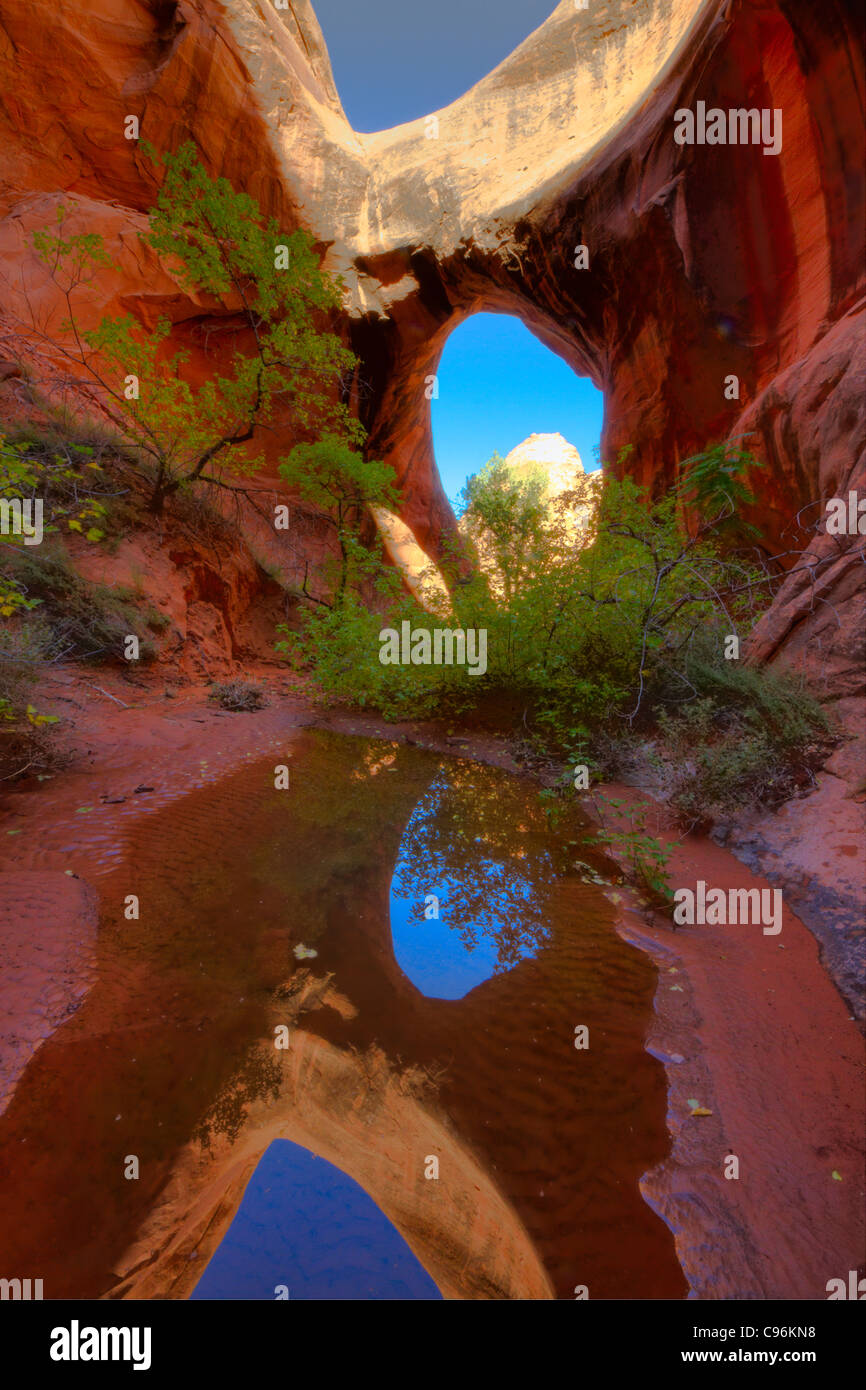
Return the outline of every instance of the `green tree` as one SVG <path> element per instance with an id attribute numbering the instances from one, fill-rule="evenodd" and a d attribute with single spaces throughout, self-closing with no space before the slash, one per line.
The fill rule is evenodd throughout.
<path id="1" fill-rule="evenodd" d="M 149 332 L 132 315 L 103 319 L 94 330 L 80 328 L 80 298 L 94 278 L 111 266 L 111 258 L 98 234 L 64 234 L 65 208 L 59 208 L 57 228 L 34 232 L 33 245 L 61 291 L 66 306 L 68 345 L 48 339 L 52 351 L 84 368 L 82 386 L 113 424 L 121 440 L 146 467 L 151 483 L 150 506 L 157 514 L 177 489 L 200 483 L 239 491 L 229 477 L 254 474 L 263 459 L 246 448 L 259 428 L 273 422 L 277 411 L 290 416 L 295 433 L 313 439 L 325 434 L 357 446 L 365 434 L 345 403 L 343 385 L 356 366 L 356 358 L 326 326 L 327 315 L 339 305 L 339 283 L 321 269 L 309 234 L 300 230 L 285 234 L 274 220 L 265 220 L 255 200 L 205 171 L 192 143 L 160 158 L 148 145 L 142 148 L 165 173 L 145 238 L 187 289 L 222 299 L 236 342 L 226 371 L 218 370 L 199 385 L 182 375 L 190 353 L 167 347 L 173 325 L 164 317 Z"/>
<path id="2" fill-rule="evenodd" d="M 723 442 L 684 461 L 680 466 L 680 480 L 675 490 L 675 496 L 696 514 L 698 526 L 711 528 L 716 535 L 724 537 L 727 542 L 757 538 L 760 532 L 742 517 L 743 511 L 754 506 L 757 499 L 747 481 L 749 473 L 761 467 L 760 461 L 746 450 L 739 448 L 737 440 Z"/>
<path id="3" fill-rule="evenodd" d="M 469 478 L 459 497 L 464 524 L 474 539 L 481 553 L 493 560 L 496 578 L 506 603 L 510 602 L 530 573 L 550 537 L 549 513 L 544 476 L 539 468 L 519 478 L 496 452 L 478 473 Z"/>
<path id="4" fill-rule="evenodd" d="M 328 435 L 321 440 L 296 446 L 280 465 L 280 472 L 285 481 L 305 499 L 315 505 L 335 529 L 340 555 L 340 563 L 333 602 L 337 606 L 343 603 L 352 567 L 369 572 L 374 557 L 367 558 L 359 544 L 359 533 L 369 506 L 380 506 L 394 511 L 399 503 L 392 470 L 382 461 L 368 459 L 338 436 Z"/>
<path id="5" fill-rule="evenodd" d="M 330 506 L 346 536 L 350 563 L 343 566 L 338 602 L 305 615 L 301 631 L 282 645 L 328 695 L 379 709 L 390 719 L 456 712 L 485 698 L 520 702 L 528 756 L 565 757 L 572 769 L 564 784 L 573 795 L 573 766 L 582 763 L 603 774 L 660 738 L 660 763 L 679 812 L 695 823 L 700 807 L 718 809 L 748 800 L 774 804 L 796 787 L 827 745 L 827 725 L 820 709 L 799 684 L 726 658 L 729 635 L 746 636 L 780 581 L 772 565 L 737 552 L 728 523 L 751 495 L 742 477 L 747 461 L 716 449 L 690 462 L 690 501 L 675 491 L 655 501 L 630 478 L 610 475 L 573 495 L 575 504 L 592 512 L 579 539 L 564 507 L 543 505 L 534 479 L 514 479 L 496 456 L 465 488 L 466 513 L 491 539 L 495 564 L 510 583 L 496 587 L 483 572 L 453 587 L 454 627 L 486 629 L 488 669 L 482 685 L 464 667 L 382 665 L 378 660 L 380 629 L 430 623 L 409 597 L 383 582 L 396 576 L 382 565 L 375 585 L 358 582 L 372 573 L 354 558 L 356 519 L 386 479 L 381 466 L 338 457 L 330 443 L 297 452 L 289 478 L 319 506 Z M 639 826 L 608 835 L 654 902 L 664 901 L 666 851 Z"/>

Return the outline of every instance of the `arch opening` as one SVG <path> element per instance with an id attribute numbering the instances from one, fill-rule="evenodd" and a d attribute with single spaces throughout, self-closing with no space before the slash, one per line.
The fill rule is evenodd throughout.
<path id="1" fill-rule="evenodd" d="M 304 1146 L 280 1137 L 271 1141 L 258 1162 L 231 1223 L 189 1297 L 193 1300 L 262 1300 L 436 1300 L 442 1297 L 435 1283 L 394 1223 L 356 1180 L 334 1164 Z"/>
<path id="2" fill-rule="evenodd" d="M 378 133 L 439 111 L 459 98 L 495 69 L 556 10 L 555 0 L 499 0 L 495 25 L 490 24 L 489 6 L 481 0 L 467 6 L 466 0 L 438 0 L 434 23 L 425 23 L 420 41 L 418 22 L 403 0 L 376 0 L 375 5 L 347 7 L 344 0 L 315 0 L 314 9 L 327 45 L 336 87 L 346 116 L 356 133 Z"/>
<path id="3" fill-rule="evenodd" d="M 545 468 L 559 479 L 579 467 L 585 474 L 599 470 L 604 403 L 603 393 L 586 377 L 578 376 L 570 366 L 540 341 L 518 316 L 503 313 L 479 312 L 463 320 L 449 336 L 430 387 L 433 448 L 438 475 L 451 506 L 458 514 L 461 509 L 460 494 L 468 479 L 497 454 L 519 470 L 523 465 Z"/>

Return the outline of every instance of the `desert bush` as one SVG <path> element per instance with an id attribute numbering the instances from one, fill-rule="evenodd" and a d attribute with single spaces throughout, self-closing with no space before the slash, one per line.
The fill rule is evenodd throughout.
<path id="1" fill-rule="evenodd" d="M 605 809 L 610 808 L 617 817 L 624 802 L 618 798 L 609 798 L 597 793 L 593 799 L 602 827 L 588 842 L 606 845 L 621 863 L 631 884 L 638 890 L 646 905 L 652 909 L 670 914 L 675 902 L 668 869 L 670 856 L 676 845 L 669 841 L 663 844 L 657 836 L 651 834 L 646 824 L 648 807 L 638 805 L 629 810 L 629 829 L 607 825 L 604 820 Z"/>
<path id="2" fill-rule="evenodd" d="M 68 659 L 124 661 L 124 638 L 128 635 L 138 635 L 141 661 L 149 661 L 157 654 L 147 630 L 160 630 L 169 620 L 149 605 L 142 606 L 132 591 L 121 586 L 112 587 L 89 583 L 76 573 L 64 548 L 55 541 L 33 549 L 19 549 L 3 554 L 5 572 L 29 602 L 38 604 L 41 623 L 48 635 L 43 655 L 48 662 Z"/>
<path id="3" fill-rule="evenodd" d="M 0 782 L 13 780 L 29 772 L 44 775 L 56 769 L 63 762 L 52 738 L 52 726 L 59 722 L 57 717 L 39 712 L 33 702 L 33 693 L 38 673 L 51 647 L 51 632 L 36 617 L 25 623 L 7 624 L 0 628 Z"/>
<path id="4" fill-rule="evenodd" d="M 755 461 L 746 452 L 720 446 L 687 462 L 681 487 L 655 502 L 629 478 L 605 477 L 587 544 L 578 547 L 560 509 L 541 505 L 538 479 L 514 480 L 496 459 L 466 486 L 466 517 L 485 535 L 496 565 L 495 591 L 483 572 L 452 587 L 455 614 L 444 625 L 487 630 L 487 673 L 471 676 L 465 667 L 380 665 L 379 632 L 408 618 L 415 628 L 443 625 L 401 592 L 396 574 L 358 544 L 357 532 L 344 536 L 339 582 L 281 645 L 331 695 L 400 719 L 458 710 L 505 691 L 524 703 L 524 725 L 536 753 L 587 766 L 593 776 L 609 776 L 643 754 L 649 739 L 679 815 L 690 824 L 747 803 L 776 804 L 797 789 L 825 754 L 832 737 L 820 707 L 794 678 L 725 659 L 726 638 L 735 633 L 742 642 L 772 595 L 772 577 L 753 551 L 751 531 L 738 514 L 754 500 L 746 478 Z M 351 479 L 357 518 L 363 498 Z"/>
<path id="5" fill-rule="evenodd" d="M 683 822 L 692 826 L 706 825 L 745 806 L 775 806 L 814 783 L 813 771 L 821 765 L 836 740 L 829 718 L 800 679 L 785 671 L 761 670 L 719 660 L 702 638 L 685 669 L 696 692 L 694 700 L 658 711 L 657 764 L 666 782 L 669 799 Z"/>
<path id="6" fill-rule="evenodd" d="M 381 665 L 379 658 L 380 649 L 379 632 L 384 626 L 398 629 L 405 618 L 416 626 L 429 624 L 430 616 L 405 594 L 394 600 L 384 613 L 371 610 L 355 594 L 349 593 L 337 608 L 318 608 L 303 614 L 301 630 L 296 632 L 281 626 L 283 637 L 276 649 L 287 657 L 295 669 L 311 671 L 320 690 L 331 700 L 342 700 L 362 708 L 372 708 L 392 720 L 430 717 L 436 712 L 455 711 L 464 705 L 468 697 L 460 667 Z"/>
<path id="7" fill-rule="evenodd" d="M 83 326 L 81 309 L 92 281 L 114 269 L 111 255 L 99 233 L 69 234 L 66 207 L 58 207 L 56 223 L 33 232 L 32 245 L 63 300 L 69 334 L 31 323 L 13 324 L 5 336 L 28 339 L 32 357 L 46 384 L 58 384 L 57 361 L 73 363 L 80 393 L 87 397 L 113 429 L 149 487 L 149 507 L 158 515 L 182 487 L 207 485 L 231 491 L 244 490 L 237 480 L 260 468 L 262 456 L 248 450 L 259 428 L 273 424 L 276 414 L 291 412 L 295 432 L 314 440 L 327 433 L 350 445 L 362 443 L 364 431 L 343 400 L 343 385 L 357 366 L 356 358 L 327 327 L 328 314 L 339 306 L 339 283 L 321 269 L 312 238 L 306 231 L 283 232 L 275 221 L 266 219 L 254 199 L 207 173 L 192 142 L 162 156 L 144 141 L 139 147 L 163 177 L 142 241 L 172 262 L 179 282 L 196 294 L 233 297 L 251 349 L 236 347 L 227 371 L 216 371 L 202 383 L 189 382 L 184 371 L 190 352 L 170 349 L 172 323 L 165 317 L 146 328 L 132 315 L 103 319 L 91 330 Z"/>
<path id="8" fill-rule="evenodd" d="M 234 712 L 254 711 L 264 708 L 267 703 L 262 688 L 241 680 L 213 684 L 207 699 L 227 710 Z"/>

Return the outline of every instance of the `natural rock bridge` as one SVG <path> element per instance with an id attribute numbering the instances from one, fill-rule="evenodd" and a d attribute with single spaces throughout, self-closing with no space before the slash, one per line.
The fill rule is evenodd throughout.
<path id="1" fill-rule="evenodd" d="M 132 309 L 146 322 L 167 312 L 204 372 L 204 327 L 232 332 L 228 307 L 185 296 L 135 236 L 155 191 L 149 165 L 122 135 L 127 114 L 139 115 L 142 135 L 164 148 L 193 137 L 209 167 L 256 196 L 267 212 L 311 230 L 346 283 L 345 330 L 362 362 L 357 406 L 370 431 L 370 449 L 392 463 L 405 495 L 404 519 L 431 556 L 453 520 L 435 470 L 425 384 L 454 325 L 478 309 L 512 312 L 606 395 L 603 457 L 613 462 L 624 444 L 634 445 L 627 467 L 659 491 L 676 476 L 678 462 L 709 442 L 745 434 L 765 462 L 757 520 L 768 549 L 792 550 L 791 520 L 802 507 L 807 526 L 820 520 L 826 498 L 866 485 L 866 394 L 862 353 L 863 281 L 862 57 L 851 0 L 593 0 L 586 10 L 567 0 L 494 72 L 436 116 L 370 136 L 353 133 L 342 110 L 310 0 L 235 0 L 228 6 L 213 0 L 71 0 L 59 8 L 41 0 L 0 0 L 0 200 L 0 261 L 29 280 L 32 297 L 48 292 L 27 260 L 24 239 L 72 191 L 86 225 L 102 231 L 123 267 L 93 305 L 94 315 Z M 856 538 L 810 534 L 816 570 L 790 576 L 753 640 L 756 654 L 808 657 L 839 695 L 862 690 L 863 584 Z M 674 141 L 675 113 L 700 101 L 708 107 L 780 110 L 784 120 L 781 152 L 768 158 L 759 144 L 702 147 Z M 739 380 L 739 400 L 725 398 L 724 382 Z M 575 266 L 577 245 L 587 247 L 588 270 Z"/>

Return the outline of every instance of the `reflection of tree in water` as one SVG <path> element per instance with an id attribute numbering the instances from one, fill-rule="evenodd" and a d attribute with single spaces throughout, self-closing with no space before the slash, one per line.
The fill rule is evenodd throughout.
<path id="1" fill-rule="evenodd" d="M 258 1049 L 247 1058 L 228 1084 L 222 1090 L 201 1121 L 194 1134 L 205 1149 L 210 1149 L 212 1138 L 219 1134 L 226 1135 L 232 1144 L 237 1139 L 248 1113 L 247 1107 L 254 1101 L 267 1098 L 277 1100 L 282 1079 L 282 1069 L 280 1063 Z"/>
<path id="2" fill-rule="evenodd" d="M 544 814 L 532 792 L 514 778 L 488 767 L 455 765 L 440 773 L 416 806 L 402 839 L 393 879 L 393 890 L 410 904 L 410 923 L 423 923 L 425 894 L 440 896 L 440 917 L 458 934 L 464 947 L 471 951 L 483 936 L 497 949 L 497 971 L 510 968 L 525 955 L 541 948 L 549 938 L 547 905 L 554 885 L 564 869 L 563 842 L 549 830 Z"/>

